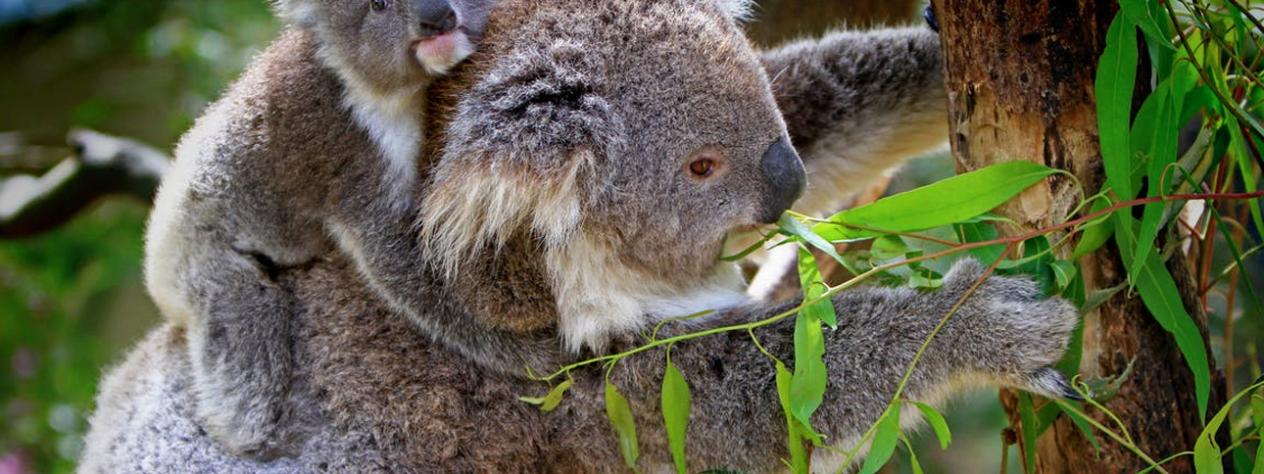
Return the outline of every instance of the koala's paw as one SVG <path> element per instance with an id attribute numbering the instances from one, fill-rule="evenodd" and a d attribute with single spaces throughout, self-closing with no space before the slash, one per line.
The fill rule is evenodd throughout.
<path id="1" fill-rule="evenodd" d="M 966 347 L 962 348 L 982 375 L 1000 384 L 1052 397 L 1076 397 L 1064 376 L 1051 367 L 1064 356 L 1079 319 L 1078 310 L 1069 302 L 1059 297 L 1045 298 L 1037 283 L 1027 278 L 992 276 L 980 285 L 961 309 L 966 334 L 960 340 Z M 978 281 L 985 272 L 978 262 L 967 260 L 956 265 L 946 278 L 945 287 L 951 294 L 961 295 Z"/>
<path id="2" fill-rule="evenodd" d="M 210 436 L 225 449 L 236 456 L 266 461 L 286 455 L 280 445 L 280 430 L 276 422 L 277 416 L 275 407 L 266 402 L 237 400 L 231 399 L 223 394 L 203 389 L 199 395 L 199 402 L 196 411 L 199 419 Z"/>

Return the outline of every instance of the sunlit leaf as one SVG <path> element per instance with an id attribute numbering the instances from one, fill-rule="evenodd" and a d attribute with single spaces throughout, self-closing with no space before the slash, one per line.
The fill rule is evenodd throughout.
<path id="1" fill-rule="evenodd" d="M 814 432 L 810 419 L 822 402 L 827 382 L 827 370 L 822 358 L 825 350 L 821 320 L 808 312 L 801 312 L 796 318 L 794 338 L 795 368 L 790 386 L 790 404 L 791 412 L 807 431 Z M 810 434 L 805 432 L 805 436 Z"/>
<path id="2" fill-rule="evenodd" d="M 924 418 L 932 428 L 941 446 L 941 449 L 947 449 L 952 439 L 952 435 L 945 418 L 934 408 L 921 402 L 911 401 L 914 405 L 922 414 Z"/>
<path id="3" fill-rule="evenodd" d="M 873 474 L 883 467 L 893 454 L 900 435 L 900 403 L 893 403 L 885 411 L 878 423 L 869 452 L 859 472 L 861 474 Z"/>
<path id="4" fill-rule="evenodd" d="M 785 231 L 798 238 L 803 242 L 808 244 L 816 248 L 837 261 L 843 264 L 843 259 L 837 252 L 834 245 L 821 236 L 817 234 L 813 228 L 810 228 L 798 220 L 788 214 L 784 214 L 780 219 L 778 225 Z"/>
<path id="5" fill-rule="evenodd" d="M 829 287 L 824 283 L 814 257 L 810 251 L 800 248 L 799 250 L 798 269 L 804 301 L 808 301 L 820 298 L 829 291 Z M 804 306 L 800 311 L 810 313 L 810 317 L 824 322 L 832 328 L 837 327 L 837 317 L 835 308 L 832 301 L 827 298 L 812 304 Z"/>
<path id="6" fill-rule="evenodd" d="M 794 474 L 807 474 L 809 465 L 800 426 L 792 412 L 790 402 L 791 398 L 790 391 L 792 375 L 782 362 L 778 361 L 776 365 L 775 381 L 782 410 L 785 416 L 788 437 L 787 442 L 790 453 L 790 465 Z"/>
<path id="7" fill-rule="evenodd" d="M 1042 165 L 1025 161 L 1009 161 L 953 177 L 906 192 L 887 197 L 866 205 L 841 212 L 831 217 L 830 222 L 818 224 L 812 228 L 819 235 L 829 241 L 850 240 L 872 237 L 879 234 L 862 228 L 880 229 L 887 232 L 910 232 L 950 225 L 979 216 L 999 206 L 1056 171 Z"/>
<path id="8" fill-rule="evenodd" d="M 628 402 L 619 392 L 616 386 L 607 381 L 605 387 L 605 408 L 607 417 L 615 431 L 619 442 L 620 449 L 627 467 L 635 470 L 639 456 L 639 449 L 634 419 Z"/>
<path id="9" fill-rule="evenodd" d="M 573 379 L 568 379 L 551 389 L 545 397 L 534 398 L 532 397 L 520 397 L 519 399 L 524 402 L 540 406 L 541 411 L 545 412 L 549 412 L 555 409 L 563 399 L 565 393 L 573 384 Z"/>
<path id="10" fill-rule="evenodd" d="M 691 394 L 688 384 L 683 375 L 676 366 L 669 361 L 664 374 L 662 386 L 662 411 L 671 453 L 677 472 L 682 473 L 688 472 L 685 454 L 685 443 L 691 404 Z"/>

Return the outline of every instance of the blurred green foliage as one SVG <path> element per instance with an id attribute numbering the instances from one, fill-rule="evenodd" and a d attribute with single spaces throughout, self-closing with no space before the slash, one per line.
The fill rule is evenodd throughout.
<path id="1" fill-rule="evenodd" d="M 166 150 L 279 28 L 264 0 L 98 0 L 71 3 L 52 16 L 37 8 L 28 18 L 14 17 L 0 29 L 0 70 L 6 71 L 0 85 L 0 131 L 23 131 L 32 145 L 59 145 L 68 128 L 82 126 L 142 140 Z M 98 381 L 104 369 L 159 319 L 141 284 L 142 231 L 149 204 L 121 198 L 104 202 L 59 230 L 23 241 L 0 241 L 0 470 L 17 467 L 20 472 L 71 472 L 79 452 Z"/>

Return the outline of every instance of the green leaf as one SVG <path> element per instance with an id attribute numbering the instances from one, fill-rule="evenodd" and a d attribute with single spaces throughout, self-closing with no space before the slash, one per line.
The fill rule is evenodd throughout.
<path id="1" fill-rule="evenodd" d="M 998 233 L 994 226 L 981 222 L 975 223 L 963 223 L 955 225 L 959 240 L 964 243 L 988 242 L 997 239 Z M 1001 258 L 1006 246 L 1002 244 L 996 244 L 969 250 L 970 254 L 980 262 L 993 262 Z"/>
<path id="2" fill-rule="evenodd" d="M 1260 387 L 1264 386 L 1264 382 L 1257 383 L 1238 393 L 1231 399 L 1209 420 L 1197 439 L 1194 448 L 1194 461 L 1196 472 L 1200 474 L 1220 474 L 1224 472 L 1220 461 L 1221 455 L 1221 449 L 1215 439 L 1216 434 L 1238 400 Z"/>
<path id="3" fill-rule="evenodd" d="M 1041 165 L 1025 161 L 1011 161 L 994 165 L 879 200 L 867 205 L 847 210 L 832 216 L 827 223 L 818 224 L 812 228 L 819 235 L 829 241 L 852 240 L 872 237 L 881 233 L 860 228 L 879 229 L 886 232 L 913 232 L 958 223 L 981 215 L 999 206 L 1056 171 Z"/>
<path id="4" fill-rule="evenodd" d="M 605 406 L 607 417 L 615 431 L 619 441 L 620 449 L 627 467 L 636 471 L 637 462 L 639 455 L 639 449 L 634 419 L 628 402 L 619 392 L 616 386 L 607 381 L 605 387 Z"/>
<path id="5" fill-rule="evenodd" d="M 1134 268 L 1134 262 L 1123 260 L 1130 279 L 1136 287 L 1147 307 L 1161 326 L 1175 337 L 1177 344 L 1194 376 L 1200 417 L 1205 416 L 1210 390 L 1210 370 L 1205 346 L 1197 326 L 1185 308 L 1174 280 L 1157 253 L 1149 253 L 1147 265 L 1139 269 Z M 1136 220 L 1124 214 L 1116 214 L 1116 239 L 1121 249 L 1130 248 L 1134 245 Z"/>
<path id="6" fill-rule="evenodd" d="M 932 428 L 941 446 L 941 449 L 947 449 L 952 440 L 952 436 L 946 421 L 944 417 L 935 408 L 923 403 L 914 401 L 910 401 L 922 414 L 926 421 Z"/>
<path id="7" fill-rule="evenodd" d="M 1158 16 L 1160 13 L 1153 7 L 1153 3 L 1145 0 L 1119 0 L 1121 12 L 1135 24 L 1140 27 L 1147 37 L 1147 41 L 1155 46 L 1160 46 L 1172 49 L 1170 41 L 1171 36 L 1164 33 L 1164 26 Z"/>
<path id="8" fill-rule="evenodd" d="M 787 429 L 787 444 L 789 448 L 791 458 L 790 463 L 793 472 L 797 474 L 806 474 L 808 470 L 808 459 L 800 427 L 792 412 L 790 402 L 790 390 L 792 375 L 782 362 L 777 361 L 775 378 L 780 404 L 785 417 Z"/>
<path id="9" fill-rule="evenodd" d="M 809 433 L 805 432 L 804 435 L 815 434 L 811 422 L 811 416 L 822 403 L 827 381 L 826 367 L 823 361 L 824 347 L 823 333 L 820 319 L 809 312 L 801 312 L 796 318 L 794 338 L 795 354 L 794 364 L 795 368 L 790 385 L 790 408 L 795 417 Z"/>
<path id="10" fill-rule="evenodd" d="M 900 403 L 893 403 L 886 410 L 879 421 L 870 450 L 859 474 L 873 474 L 883 467 L 893 454 L 900 435 Z"/>
<path id="11" fill-rule="evenodd" d="M 1063 260 L 1052 262 L 1051 266 L 1055 279 L 1056 284 L 1059 290 L 1065 290 L 1071 283 L 1079 271 L 1071 262 Z"/>
<path id="12" fill-rule="evenodd" d="M 1264 394 L 1257 393 L 1251 397 L 1250 403 L 1252 416 L 1252 420 L 1255 426 L 1264 431 Z"/>
<path id="13" fill-rule="evenodd" d="M 900 437 L 905 446 L 909 456 L 910 467 L 914 474 L 925 474 L 916 455 L 913 447 L 907 437 L 902 434 Z"/>
<path id="14" fill-rule="evenodd" d="M 1236 118 L 1228 114 L 1225 118 L 1225 123 L 1230 135 L 1230 144 L 1229 153 L 1238 165 L 1240 174 L 1253 178 L 1243 180 L 1244 187 L 1247 192 L 1257 192 L 1258 178 L 1253 171 L 1254 164 L 1248 152 L 1246 142 L 1247 138 L 1243 136 L 1240 125 Z M 1260 200 L 1248 200 L 1247 202 L 1256 231 L 1260 235 L 1264 235 L 1264 218 L 1261 214 Z"/>
<path id="15" fill-rule="evenodd" d="M 1134 195 L 1131 178 L 1131 147 L 1129 143 L 1129 128 L 1138 57 L 1135 24 L 1127 15 L 1122 12 L 1117 14 L 1107 33 L 1107 44 L 1098 65 L 1095 87 L 1101 153 L 1108 183 L 1122 199 L 1131 199 Z"/>
<path id="16" fill-rule="evenodd" d="M 1264 474 L 1264 441 L 1260 441 L 1258 444 L 1255 460 L 1255 464 L 1251 472 L 1253 474 Z M 1260 432 L 1257 434 L 1264 440 L 1264 427 L 1261 427 Z"/>
<path id="17" fill-rule="evenodd" d="M 1149 157 L 1147 169 L 1149 197 L 1157 197 L 1167 194 L 1170 184 L 1178 181 L 1178 176 L 1168 174 L 1169 166 L 1177 161 L 1177 143 L 1180 124 L 1178 120 L 1184 98 L 1197 82 L 1198 76 L 1188 62 L 1182 61 L 1176 63 L 1174 71 L 1154 92 L 1145 102 L 1138 113 L 1137 126 L 1133 133 L 1145 138 L 1134 141 L 1139 146 L 1148 147 L 1135 151 Z M 1158 235 L 1160 223 L 1168 203 L 1158 202 L 1145 205 L 1135 245 L 1131 254 L 1125 253 L 1122 258 L 1132 258 L 1138 271 L 1145 266 L 1148 254 L 1154 251 L 1154 242 Z M 1152 126 L 1152 130 L 1142 129 L 1146 125 Z"/>
<path id="18" fill-rule="evenodd" d="M 1075 248 L 1071 256 L 1071 260 L 1077 260 L 1081 257 L 1097 250 L 1109 240 L 1113 233 L 1113 222 L 1110 218 L 1110 215 L 1106 215 L 1093 223 L 1085 227 Z M 1109 202 L 1102 200 L 1097 200 L 1086 214 L 1090 214 L 1099 212 L 1109 207 Z M 1127 176 L 1127 171 L 1125 171 L 1125 176 Z"/>
<path id="19" fill-rule="evenodd" d="M 671 453 L 677 472 L 682 473 L 688 473 L 685 452 L 685 443 L 691 404 L 691 394 L 688 384 L 683 375 L 675 365 L 668 361 L 662 384 L 662 411 Z"/>
<path id="20" fill-rule="evenodd" d="M 829 286 L 824 283 L 812 252 L 800 247 L 799 251 L 798 268 L 804 300 L 804 302 L 823 297 L 829 290 Z M 832 300 L 826 298 L 814 304 L 808 305 L 801 309 L 801 313 L 806 312 L 811 313 L 810 317 L 823 321 L 832 328 L 837 328 L 837 315 Z"/>
<path id="21" fill-rule="evenodd" d="M 1062 409 L 1060 405 L 1052 404 L 1058 407 L 1067 416 L 1094 448 L 1096 456 L 1100 457 L 1101 449 L 1101 445 L 1094 432 L 1091 424 L 1078 413 L 1071 410 Z"/>
<path id="22" fill-rule="evenodd" d="M 1023 439 L 1023 448 L 1025 472 L 1030 473 L 1036 472 L 1035 467 L 1037 450 L 1035 448 L 1037 439 L 1042 428 L 1034 409 L 1030 393 L 1019 392 L 1019 411 L 1021 423 L 1021 435 Z"/>
<path id="23" fill-rule="evenodd" d="M 831 243 L 798 220 L 788 214 L 783 214 L 778 223 L 782 230 L 796 237 L 801 241 L 815 247 L 841 264 L 847 265 Z"/>
<path id="24" fill-rule="evenodd" d="M 519 400 L 532 404 L 539 405 L 542 412 L 550 412 L 556 408 L 563 399 L 565 393 L 573 384 L 573 380 L 569 378 L 550 390 L 546 396 L 538 398 L 532 397 L 520 397 Z"/>

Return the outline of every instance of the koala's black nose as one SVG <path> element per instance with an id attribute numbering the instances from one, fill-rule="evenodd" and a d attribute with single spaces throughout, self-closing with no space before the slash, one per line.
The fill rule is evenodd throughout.
<path id="1" fill-rule="evenodd" d="M 458 17 L 449 0 L 411 0 L 412 7 L 424 35 L 437 35 L 457 29 Z"/>
<path id="2" fill-rule="evenodd" d="M 804 192 L 806 178 L 804 168 L 799 156 L 787 137 L 782 137 L 767 150 L 762 158 L 761 165 L 766 185 L 766 192 L 758 218 L 760 223 L 776 223 L 780 217 Z"/>

